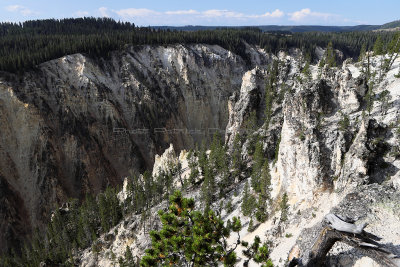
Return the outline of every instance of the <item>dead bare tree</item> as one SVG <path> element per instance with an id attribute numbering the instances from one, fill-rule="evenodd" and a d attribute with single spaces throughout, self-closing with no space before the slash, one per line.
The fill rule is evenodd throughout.
<path id="1" fill-rule="evenodd" d="M 329 214 L 325 217 L 325 221 L 328 224 L 320 233 L 309 252 L 307 262 L 302 262 L 302 260 L 294 258 L 289 264 L 288 266 L 297 266 L 318 267 L 327 266 L 327 255 L 328 253 L 336 242 L 341 242 L 349 245 L 359 251 L 363 255 L 371 258 L 382 266 L 389 267 L 398 267 L 400 266 L 396 259 L 399 255 L 395 255 L 389 251 L 381 244 L 377 242 L 380 238 L 364 230 L 367 224 L 365 223 L 357 225 L 350 218 L 346 218 L 333 214 Z"/>
<path id="2" fill-rule="evenodd" d="M 354 222 L 348 218 L 343 218 L 333 214 L 328 214 L 325 218 L 329 225 L 322 230 L 319 236 L 311 249 L 309 261 L 306 266 L 325 266 L 326 262 L 326 255 L 336 242 L 342 242 L 349 245 L 358 250 L 364 255 L 371 258 L 383 266 L 392 267 L 396 267 L 400 266 L 393 261 L 396 256 L 382 246 L 381 244 L 377 242 L 380 238 L 374 235 L 364 231 L 366 223 L 359 225 L 354 224 Z"/>

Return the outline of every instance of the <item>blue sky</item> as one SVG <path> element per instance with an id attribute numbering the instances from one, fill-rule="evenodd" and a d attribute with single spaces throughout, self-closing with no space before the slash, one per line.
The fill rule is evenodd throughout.
<path id="1" fill-rule="evenodd" d="M 400 0 L 278 0 L 242 0 L 238 1 L 218 0 L 187 0 L 183 1 L 173 0 L 150 0 L 144 1 L 126 0 L 14 0 L 0 0 L 0 21 L 23 21 L 31 19 L 57 18 L 89 16 L 100 17 L 105 16 L 120 20 L 133 22 L 137 25 L 172 25 L 176 26 L 185 25 L 266 25 L 270 24 L 287 25 L 346 25 L 369 24 L 381 24 L 400 19 Z"/>

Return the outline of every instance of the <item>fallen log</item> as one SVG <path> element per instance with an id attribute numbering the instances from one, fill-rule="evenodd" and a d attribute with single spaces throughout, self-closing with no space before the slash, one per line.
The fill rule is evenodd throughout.
<path id="1" fill-rule="evenodd" d="M 349 220 L 333 214 L 328 214 L 325 218 L 329 225 L 323 229 L 312 247 L 309 255 L 309 259 L 306 266 L 313 267 L 326 266 L 326 256 L 336 242 L 342 242 L 358 250 L 364 255 L 371 258 L 383 266 L 390 267 L 398 267 L 399 265 L 394 262 L 395 255 L 394 255 L 377 242 L 374 240 L 379 240 L 379 238 L 370 233 L 364 231 L 366 224 L 356 225 Z"/>

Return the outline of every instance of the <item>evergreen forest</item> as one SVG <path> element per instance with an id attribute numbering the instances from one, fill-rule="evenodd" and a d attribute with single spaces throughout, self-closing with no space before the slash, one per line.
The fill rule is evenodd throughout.
<path id="1" fill-rule="evenodd" d="M 146 27 L 136 27 L 134 23 L 124 22 L 117 22 L 110 18 L 78 18 L 58 20 L 54 19 L 28 21 L 21 23 L 0 23 L 0 70 L 10 72 L 21 73 L 51 59 L 55 59 L 69 54 L 82 53 L 97 59 L 110 57 L 113 51 L 124 49 L 128 45 L 159 45 L 203 43 L 213 45 L 219 45 L 239 55 L 249 63 L 245 44 L 258 45 L 268 52 L 276 53 L 280 51 L 287 51 L 291 48 L 301 48 L 305 53 L 310 55 L 311 60 L 315 60 L 315 50 L 316 46 L 325 47 L 332 41 L 333 48 L 342 51 L 345 57 L 358 58 L 363 44 L 368 49 L 372 48 L 378 36 L 381 36 L 383 42 L 387 43 L 393 38 L 394 32 L 383 32 L 361 31 L 336 33 L 332 32 L 316 32 L 294 33 L 283 31 L 263 32 L 260 28 L 254 27 L 230 28 L 218 28 L 210 30 L 183 31 Z"/>

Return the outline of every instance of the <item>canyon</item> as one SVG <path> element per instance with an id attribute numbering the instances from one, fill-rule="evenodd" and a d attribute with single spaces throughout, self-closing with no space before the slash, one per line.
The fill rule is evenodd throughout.
<path id="1" fill-rule="evenodd" d="M 82 199 L 86 193 L 99 193 L 107 186 L 123 185 L 124 178 L 134 173 L 142 173 L 145 169 L 165 168 L 170 159 L 187 166 L 186 151 L 207 140 L 217 131 L 225 135 L 225 143 L 232 150 L 235 136 L 245 133 L 247 138 L 241 148 L 242 160 L 250 166 L 252 159 L 248 152 L 252 136 L 261 136 L 265 153 L 270 159 L 273 207 L 270 218 L 257 226 L 254 232 L 242 231 L 243 239 L 250 241 L 256 235 L 272 242 L 271 257 L 276 265 L 283 266 L 292 253 L 307 263 L 308 252 L 322 228 L 324 216 L 332 211 L 369 223 L 368 230 L 381 237 L 387 248 L 396 255 L 400 255 L 400 182 L 399 131 L 400 79 L 396 77 L 400 67 L 400 59 L 395 60 L 388 72 L 382 73 L 381 63 L 385 56 L 372 56 L 369 68 L 376 73 L 372 80 L 366 76 L 366 60 L 357 63 L 343 57 L 341 67 L 318 66 L 317 61 L 310 64 L 310 74 L 303 73 L 305 58 L 299 49 L 291 49 L 288 53 L 270 54 L 256 46 L 245 45 L 250 62 L 219 46 L 199 44 L 187 45 L 176 44 L 163 46 L 133 46 L 113 53 L 109 59 L 96 59 L 80 54 L 70 55 L 44 63 L 20 76 L 7 73 L 0 74 L 0 219 L 0 241 L 3 252 L 19 243 L 37 227 L 44 227 L 50 218 L 53 210 L 71 198 Z M 149 237 L 137 214 L 126 218 L 108 233 L 99 238 L 104 248 L 97 254 L 90 248 L 80 252 L 77 261 L 80 266 L 108 266 L 113 263 L 110 251 L 118 257 L 124 254 L 126 246 L 131 248 L 134 255 L 140 257 L 149 243 Z M 375 264 L 350 248 L 339 244 L 330 251 L 330 262 L 336 266 L 366 266 Z M 224 197 L 223 202 L 232 201 L 233 211 L 224 210 L 222 214 L 225 221 L 239 215 L 246 226 L 250 220 L 240 212 L 241 194 L 248 177 L 239 181 L 232 181 L 237 195 L 232 192 Z M 275 74 L 276 85 L 270 110 L 266 116 L 266 82 Z M 285 192 L 288 197 L 289 212 L 287 222 L 280 221 L 279 202 Z M 252 113 L 256 115 L 256 128 L 248 135 L 246 122 Z M 149 221 L 157 221 L 156 212 L 167 203 L 161 203 L 153 209 Z M 198 189 L 185 193 L 199 200 Z M 271 70 L 276 63 L 276 74 Z"/>

